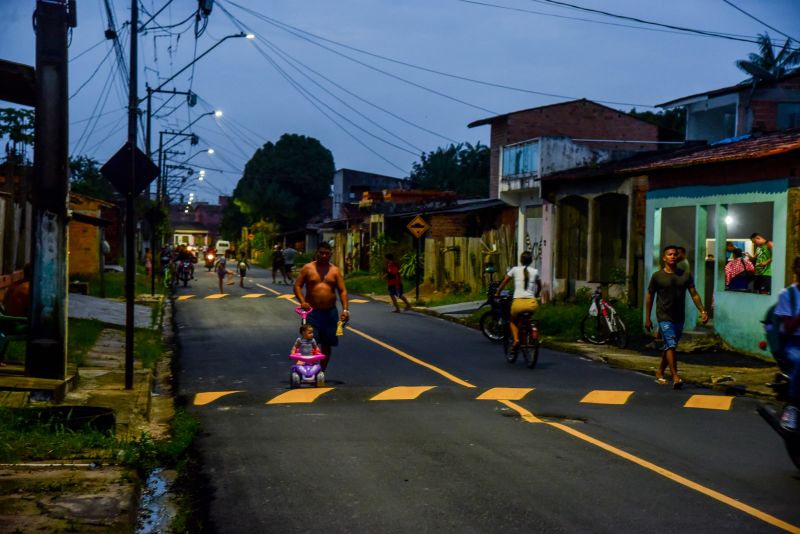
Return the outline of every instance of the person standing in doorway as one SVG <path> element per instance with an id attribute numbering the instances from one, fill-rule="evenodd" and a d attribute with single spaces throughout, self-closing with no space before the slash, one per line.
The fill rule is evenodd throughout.
<path id="1" fill-rule="evenodd" d="M 284 278 L 288 277 L 289 283 L 293 283 L 293 269 L 297 252 L 298 251 L 290 245 L 283 250 L 284 266 L 283 268 Z"/>
<path id="2" fill-rule="evenodd" d="M 402 300 L 405 304 L 405 310 L 411 309 L 411 305 L 405 296 L 403 290 L 402 279 L 398 265 L 394 260 L 394 255 L 390 253 L 385 254 L 386 264 L 385 268 L 388 291 L 395 309 L 392 311 L 398 313 L 401 311 L 398 303 L 398 298 Z"/>
<path id="3" fill-rule="evenodd" d="M 679 270 L 677 266 L 679 254 L 676 246 L 670 245 L 663 249 L 662 258 L 664 267 L 652 275 L 649 283 L 645 306 L 646 310 L 645 329 L 652 330 L 651 320 L 654 297 L 657 297 L 656 315 L 663 342 L 663 353 L 659 368 L 656 374 L 656 383 L 667 384 L 664 374 L 668 366 L 670 370 L 674 389 L 680 389 L 684 384 L 678 373 L 676 351 L 683 329 L 685 320 L 685 294 L 689 293 L 700 314 L 702 323 L 708 322 L 708 315 L 696 290 L 691 273 Z"/>
<path id="4" fill-rule="evenodd" d="M 346 289 L 343 275 L 338 267 L 330 263 L 332 249 L 329 243 L 323 241 L 317 249 L 315 260 L 305 265 L 299 273 L 294 284 L 294 293 L 304 310 L 313 309 L 306 321 L 314 327 L 320 348 L 325 357 L 320 363 L 323 370 L 327 369 L 332 353 L 332 347 L 338 346 L 337 328 L 339 321 L 346 323 L 350 318 L 348 294 Z M 336 306 L 337 292 L 343 308 L 340 315 Z"/>
<path id="5" fill-rule="evenodd" d="M 678 246 L 677 249 L 679 256 L 677 267 L 678 270 L 687 272 L 691 274 L 692 268 L 691 270 L 691 265 L 687 257 L 686 249 L 682 246 Z"/>

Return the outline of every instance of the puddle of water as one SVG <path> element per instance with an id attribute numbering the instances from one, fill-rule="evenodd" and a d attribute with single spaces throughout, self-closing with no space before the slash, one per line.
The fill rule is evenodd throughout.
<path id="1" fill-rule="evenodd" d="M 172 478 L 162 467 L 152 471 L 148 476 L 142 491 L 139 505 L 136 534 L 156 534 L 170 531 L 170 524 L 175 516 L 175 508 L 173 502 L 173 495 L 169 492 Z"/>

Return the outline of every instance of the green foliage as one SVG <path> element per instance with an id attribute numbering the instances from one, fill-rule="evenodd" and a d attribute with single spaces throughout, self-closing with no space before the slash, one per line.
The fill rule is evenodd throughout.
<path id="1" fill-rule="evenodd" d="M 380 233 L 372 239 L 369 246 L 370 268 L 374 274 L 384 273 L 385 257 L 384 253 L 387 247 L 397 243 L 391 239 L 384 233 Z"/>
<path id="2" fill-rule="evenodd" d="M 363 271 L 356 271 L 345 276 L 345 281 L 348 293 L 364 295 L 375 294 L 379 294 L 383 295 L 388 294 L 387 283 L 381 276 Z"/>
<path id="3" fill-rule="evenodd" d="M 408 252 L 401 257 L 399 270 L 402 277 L 408 280 L 416 280 L 417 267 L 422 273 L 424 270 L 424 255 L 420 257 L 416 252 Z"/>
<path id="4" fill-rule="evenodd" d="M 800 48 L 796 47 L 791 39 L 787 39 L 777 55 L 774 51 L 775 48 L 767 32 L 759 35 L 757 39 L 759 48 L 759 53 L 750 53 L 747 60 L 737 60 L 735 63 L 738 68 L 749 75 L 752 75 L 747 69 L 748 64 L 758 67 L 770 73 L 776 78 L 781 78 L 792 72 L 800 63 Z"/>
<path id="5" fill-rule="evenodd" d="M 684 108 L 674 108 L 655 112 L 651 111 L 638 111 L 633 107 L 629 113 L 629 115 L 649 123 L 657 126 L 661 129 L 660 136 L 664 141 L 683 141 L 685 137 L 686 119 L 686 113 Z"/>
<path id="6" fill-rule="evenodd" d="M 610 272 L 609 281 L 613 284 L 626 284 L 627 280 L 627 272 L 625 268 L 621 267 L 613 267 Z"/>
<path id="7" fill-rule="evenodd" d="M 239 201 L 235 200 L 223 208 L 222 213 L 222 217 L 219 229 L 221 237 L 227 240 L 231 241 L 239 239 L 241 234 L 241 228 L 250 225 L 251 219 L 240 210 Z"/>
<path id="8" fill-rule="evenodd" d="M 275 144 L 268 142 L 253 155 L 246 165 L 243 175 L 234 191 L 234 198 L 241 212 L 251 220 L 264 219 L 277 222 L 284 228 L 293 228 L 303 224 L 319 212 L 322 200 L 330 195 L 330 186 L 335 169 L 332 153 L 316 139 L 296 134 L 284 134 Z"/>
<path id="9" fill-rule="evenodd" d="M 145 471 L 158 467 L 175 467 L 184 461 L 187 449 L 191 446 L 200 428 L 199 420 L 194 416 L 179 408 L 171 422 L 171 439 L 158 441 L 146 433 L 142 433 L 139 438 L 118 444 L 120 448 L 118 456 L 122 463 L 135 468 L 140 471 Z"/>
<path id="10" fill-rule="evenodd" d="M 591 303 L 592 297 L 594 290 L 588 287 L 582 287 L 577 289 L 574 298 L 575 303 L 583 306 L 587 306 Z"/>
<path id="11" fill-rule="evenodd" d="M 420 162 L 414 163 L 410 178 L 415 187 L 423 189 L 430 189 L 444 191 L 455 191 L 460 197 L 479 198 L 487 196 L 489 192 L 489 164 L 490 148 L 478 142 L 475 146 L 468 143 L 451 144 L 447 147 L 440 147 L 434 151 L 422 154 Z"/>
<path id="12" fill-rule="evenodd" d="M 87 156 L 80 156 L 76 158 L 70 158 L 69 164 L 70 174 L 70 187 L 72 192 L 82 194 L 103 200 L 110 201 L 114 200 L 115 190 L 111 183 L 101 175 L 99 163 L 95 160 Z"/>
<path id="13" fill-rule="evenodd" d="M 11 142 L 11 150 L 9 155 L 9 159 L 13 159 L 22 164 L 27 158 L 27 147 L 34 144 L 34 111 L 26 109 L 6 108 L 0 108 L 0 137 L 7 137 Z"/>

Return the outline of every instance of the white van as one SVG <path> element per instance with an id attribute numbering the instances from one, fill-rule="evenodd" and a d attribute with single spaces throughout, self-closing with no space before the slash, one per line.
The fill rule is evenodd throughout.
<path id="1" fill-rule="evenodd" d="M 215 247 L 217 256 L 225 256 L 229 248 L 230 250 L 230 242 L 225 240 L 217 240 Z"/>

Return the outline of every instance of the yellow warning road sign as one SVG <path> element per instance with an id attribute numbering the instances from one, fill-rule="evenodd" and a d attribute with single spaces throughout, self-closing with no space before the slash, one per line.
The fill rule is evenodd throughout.
<path id="1" fill-rule="evenodd" d="M 407 226 L 407 228 L 414 237 L 419 238 L 428 231 L 431 227 L 421 216 L 417 215 Z"/>

